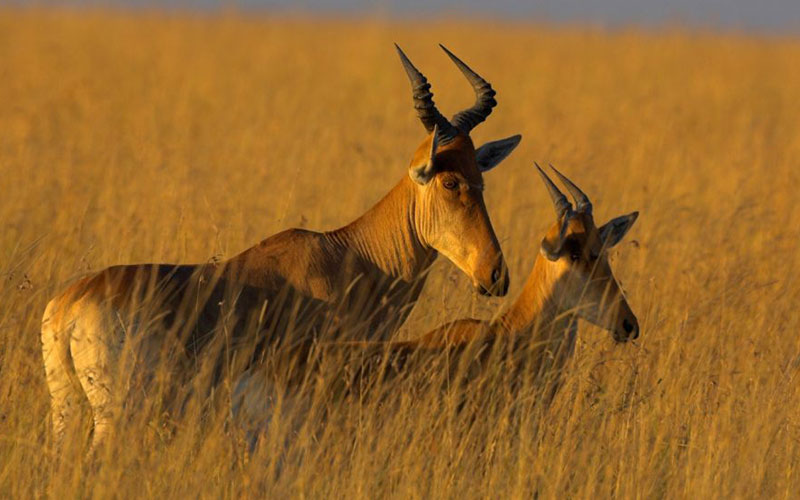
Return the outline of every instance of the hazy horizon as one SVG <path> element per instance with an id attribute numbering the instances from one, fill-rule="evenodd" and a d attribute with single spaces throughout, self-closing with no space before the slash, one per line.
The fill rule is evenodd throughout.
<path id="1" fill-rule="evenodd" d="M 102 5 L 201 9 L 226 8 L 257 9 L 284 11 L 299 11 L 324 14 L 353 15 L 374 15 L 390 17 L 417 17 L 427 15 L 503 19 L 543 22 L 590 24 L 611 27 L 624 25 L 647 26 L 672 25 L 730 30 L 739 30 L 784 33 L 800 33 L 800 0 L 763 0 L 756 2 L 745 0 L 673 0 L 668 2 L 657 0 L 598 0 L 590 2 L 582 0 L 538 0 L 531 2 L 520 0 L 495 0 L 490 4 L 482 0 L 382 0 L 378 1 L 358 0 L 201 0 L 197 1 L 177 0 L 112 0 L 104 2 L 36 2 L 37 6 L 45 4 L 88 6 Z"/>

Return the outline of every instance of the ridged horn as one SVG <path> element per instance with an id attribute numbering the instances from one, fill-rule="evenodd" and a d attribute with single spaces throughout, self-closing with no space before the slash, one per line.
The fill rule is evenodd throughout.
<path id="1" fill-rule="evenodd" d="M 476 101 L 473 106 L 458 113 L 453 118 L 451 123 L 463 133 L 467 134 L 476 126 L 482 122 L 490 115 L 492 108 L 496 106 L 497 102 L 494 98 L 496 92 L 492 89 L 491 85 L 471 69 L 462 61 L 445 47 L 440 44 L 440 46 L 446 53 L 468 80 L 474 89 L 476 96 Z"/>
<path id="2" fill-rule="evenodd" d="M 591 202 L 586 194 L 569 179 L 559 171 L 551 164 L 549 166 L 555 173 L 568 190 L 575 201 L 576 205 L 576 211 L 591 214 L 593 207 Z"/>
<path id="3" fill-rule="evenodd" d="M 558 188 L 540 166 L 535 162 L 534 164 L 538 171 L 547 189 L 553 203 L 558 219 L 560 219 L 566 215 L 571 211 L 572 207 L 566 197 Z"/>
<path id="4" fill-rule="evenodd" d="M 427 79 L 411 62 L 399 46 L 395 44 L 396 49 L 406 72 L 411 83 L 414 106 L 417 111 L 418 116 L 428 132 L 433 132 L 434 128 L 438 126 L 439 139 L 444 143 L 456 136 L 457 132 L 453 126 L 438 110 L 433 100 L 433 94 L 430 90 L 431 86 Z"/>

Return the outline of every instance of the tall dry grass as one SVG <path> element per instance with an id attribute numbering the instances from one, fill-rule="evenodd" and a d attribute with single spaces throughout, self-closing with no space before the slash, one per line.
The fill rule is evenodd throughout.
<path id="1" fill-rule="evenodd" d="M 800 231 L 800 41 L 662 30 L 656 33 L 471 22 L 406 23 L 212 15 L 4 10 L 0 12 L 0 494 L 4 496 L 133 496 L 528 497 L 793 497 L 800 488 L 800 307 Z M 643 328 L 637 345 L 615 345 L 607 333 L 582 324 L 578 348 L 553 407 L 544 412 L 498 389 L 485 407 L 467 419 L 436 393 L 412 393 L 393 388 L 391 404 L 349 402 L 333 408 L 324 428 L 287 437 L 287 426 L 276 420 L 251 455 L 221 419 L 209 424 L 192 412 L 173 422 L 134 417 L 95 465 L 82 462 L 77 444 L 55 457 L 48 436 L 48 401 L 39 343 L 39 324 L 46 301 L 73 277 L 117 262 L 200 262 L 234 253 L 289 225 L 321 229 L 343 225 L 365 210 L 405 174 L 406 163 L 423 133 L 411 107 L 408 83 L 390 44 L 397 40 L 432 81 L 438 105 L 449 113 L 472 102 L 471 89 L 435 45 L 444 42 L 495 84 L 500 105 L 474 135 L 479 142 L 521 132 L 524 142 L 504 165 L 487 175 L 487 203 L 512 271 L 511 299 L 520 289 L 553 211 L 531 165 L 534 159 L 560 166 L 594 198 L 598 220 L 636 209 L 642 214 L 626 243 L 614 250 L 612 263 Z M 443 321 L 471 314 L 486 318 L 508 301 L 472 297 L 467 279 L 441 258 L 403 335 L 412 336 Z"/>

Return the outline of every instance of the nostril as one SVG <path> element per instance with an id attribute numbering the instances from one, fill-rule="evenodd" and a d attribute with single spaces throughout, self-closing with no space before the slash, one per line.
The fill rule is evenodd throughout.
<path id="1" fill-rule="evenodd" d="M 628 319 L 624 319 L 623 322 L 623 328 L 625 332 L 629 334 L 634 330 L 634 326 Z"/>
<path id="2" fill-rule="evenodd" d="M 492 273 L 492 283 L 495 284 L 499 282 L 501 278 L 502 273 L 500 269 L 496 268 Z"/>

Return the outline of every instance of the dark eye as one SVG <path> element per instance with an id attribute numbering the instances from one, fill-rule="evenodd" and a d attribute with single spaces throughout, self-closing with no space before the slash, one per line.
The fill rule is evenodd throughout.
<path id="1" fill-rule="evenodd" d="M 576 262 L 580 260 L 580 254 L 578 253 L 572 253 L 570 256 L 571 260 L 574 262 Z"/>
<path id="2" fill-rule="evenodd" d="M 443 182 L 443 186 L 447 189 L 450 190 L 455 190 L 458 186 L 458 182 L 452 179 L 448 179 Z"/>

